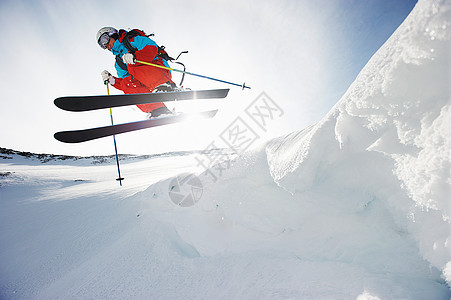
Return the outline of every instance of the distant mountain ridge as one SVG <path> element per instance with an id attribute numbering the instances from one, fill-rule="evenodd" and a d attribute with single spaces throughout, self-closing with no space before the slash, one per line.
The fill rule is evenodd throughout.
<path id="1" fill-rule="evenodd" d="M 68 161 L 87 160 L 91 159 L 93 164 L 109 163 L 115 161 L 115 155 L 104 155 L 82 156 L 61 155 L 57 154 L 35 153 L 15 150 L 7 148 L 0 147 L 0 159 L 7 160 L 11 160 L 16 156 L 21 157 L 26 159 L 37 160 L 43 163 L 54 161 Z M 212 149 L 210 150 L 177 151 L 157 154 L 144 155 L 124 154 L 118 154 L 120 160 L 139 159 L 148 159 L 156 157 L 173 156 L 182 156 L 196 154 L 205 154 L 216 151 L 223 151 L 226 149 Z"/>

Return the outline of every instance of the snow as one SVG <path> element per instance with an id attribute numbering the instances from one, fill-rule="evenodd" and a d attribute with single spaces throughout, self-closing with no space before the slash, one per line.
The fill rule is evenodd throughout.
<path id="1" fill-rule="evenodd" d="M 343 97 L 320 123 L 266 142 L 233 158 L 215 181 L 198 163 L 198 158 L 214 153 L 171 153 L 161 156 L 139 157 L 121 157 L 122 174 L 126 179 L 123 187 L 118 187 L 114 158 L 69 158 L 27 155 L 4 151 L 0 164 L 0 299 L 124 299 L 433 299 L 450 299 L 451 261 L 450 146 L 451 142 L 450 73 L 450 39 L 451 1 L 420 1 L 407 19 L 368 63 Z M 192 199 L 178 206 L 174 196 L 192 193 Z M 187 189 L 194 181 L 193 190 Z"/>

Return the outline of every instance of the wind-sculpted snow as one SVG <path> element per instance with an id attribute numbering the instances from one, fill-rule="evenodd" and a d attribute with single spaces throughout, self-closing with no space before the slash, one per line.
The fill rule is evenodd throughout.
<path id="1" fill-rule="evenodd" d="M 359 192 L 384 202 L 397 222 L 415 238 L 423 257 L 439 269 L 443 269 L 451 259 L 450 219 L 451 215 L 450 194 L 450 157 L 451 135 L 450 87 L 451 82 L 450 43 L 451 10 L 449 1 L 424 1 L 419 3 L 402 25 L 370 61 L 344 96 L 327 116 L 312 128 L 269 143 L 267 151 L 271 172 L 280 186 L 296 194 L 318 187 Z"/>
<path id="2" fill-rule="evenodd" d="M 280 186 L 295 194 L 300 194 L 313 189 L 325 189 L 338 195 L 344 191 L 368 196 L 374 201 L 383 202 L 387 212 L 400 228 L 415 239 L 421 255 L 435 267 L 445 272 L 449 284 L 451 254 L 450 154 L 451 145 L 450 76 L 450 28 L 451 14 L 449 1 L 421 1 L 404 23 L 370 61 L 343 97 L 326 118 L 311 128 L 269 143 L 267 150 L 271 173 Z"/>

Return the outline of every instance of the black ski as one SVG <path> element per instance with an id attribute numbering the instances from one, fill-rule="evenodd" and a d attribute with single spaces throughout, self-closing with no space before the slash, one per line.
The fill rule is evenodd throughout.
<path id="1" fill-rule="evenodd" d="M 69 111 L 87 111 L 99 109 L 132 105 L 183 100 L 205 99 L 224 98 L 228 95 L 229 89 L 217 89 L 213 90 L 203 90 L 193 91 L 189 90 L 185 91 L 163 92 L 157 93 L 133 94 L 108 95 L 86 96 L 72 96 L 60 97 L 54 100 L 54 104 L 61 109 Z"/>
<path id="2" fill-rule="evenodd" d="M 190 113 L 178 115 L 146 120 L 102 127 L 80 130 L 58 132 L 54 134 L 55 139 L 62 142 L 69 143 L 78 143 L 92 140 L 100 138 L 119 134 L 138 130 L 148 128 L 170 124 L 184 122 L 193 118 L 211 118 L 215 116 L 218 110 L 212 110 L 196 113 Z"/>

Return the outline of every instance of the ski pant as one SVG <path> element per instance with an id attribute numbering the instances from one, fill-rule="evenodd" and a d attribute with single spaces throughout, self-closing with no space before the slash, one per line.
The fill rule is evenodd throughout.
<path id="1" fill-rule="evenodd" d="M 169 70 L 159 68 L 147 65 L 137 63 L 132 65 L 130 64 L 127 66 L 130 76 L 123 78 L 115 78 L 115 82 L 114 87 L 122 91 L 126 94 L 143 93 L 147 93 L 151 92 L 159 85 L 168 82 L 173 82 L 171 78 L 171 74 Z M 148 104 L 141 104 L 136 106 L 144 112 L 148 113 L 155 109 L 165 106 L 163 103 L 150 103 Z M 162 59 L 152 61 L 152 63 L 164 66 L 164 63 Z"/>

